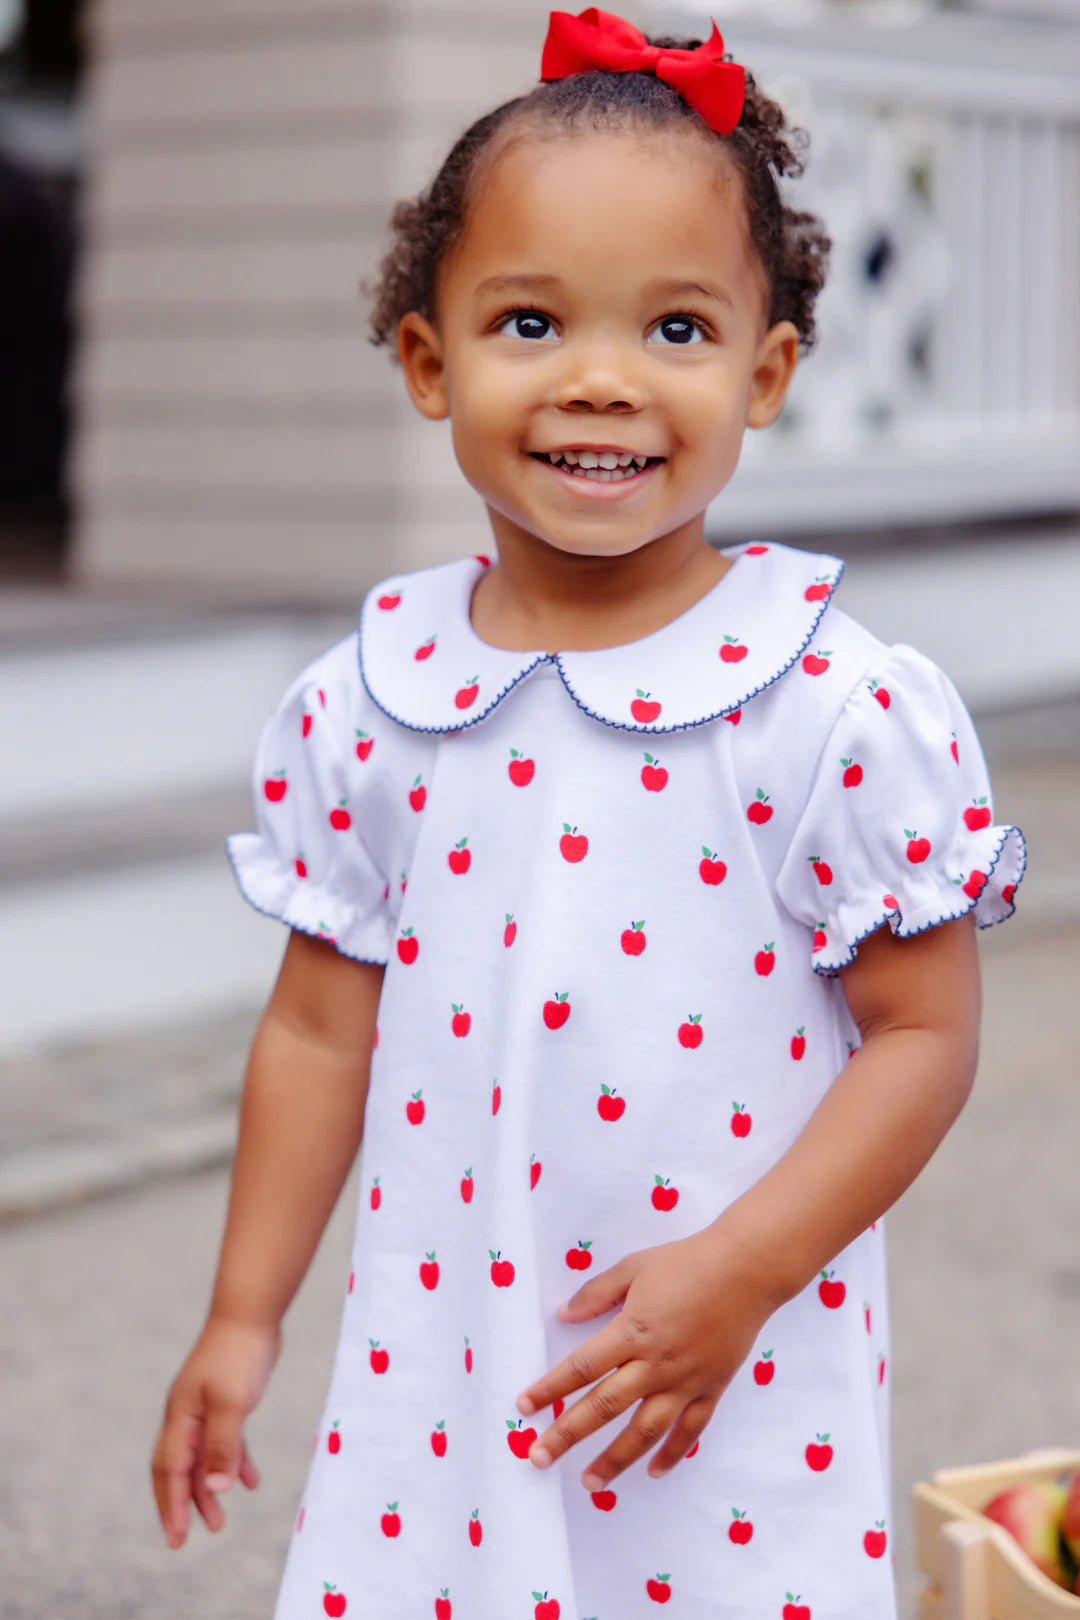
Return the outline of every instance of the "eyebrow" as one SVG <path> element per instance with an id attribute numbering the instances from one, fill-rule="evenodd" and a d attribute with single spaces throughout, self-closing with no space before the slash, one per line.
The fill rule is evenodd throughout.
<path id="1" fill-rule="evenodd" d="M 480 297 L 492 292 L 523 291 L 544 291 L 560 286 L 560 278 L 554 274 L 523 272 L 491 276 L 477 286 L 476 295 Z M 694 294 L 734 309 L 733 299 L 723 289 L 708 283 L 670 278 L 661 278 L 649 283 L 647 291 L 675 296 L 686 294 Z"/>

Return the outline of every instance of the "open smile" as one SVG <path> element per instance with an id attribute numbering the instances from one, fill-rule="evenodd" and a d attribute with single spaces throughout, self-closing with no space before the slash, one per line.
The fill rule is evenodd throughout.
<path id="1" fill-rule="evenodd" d="M 592 497 L 614 498 L 645 482 L 665 458 L 646 456 L 627 451 L 568 450 L 548 452 L 530 452 L 531 458 L 550 469 L 564 485 L 573 485 L 579 494 Z"/>

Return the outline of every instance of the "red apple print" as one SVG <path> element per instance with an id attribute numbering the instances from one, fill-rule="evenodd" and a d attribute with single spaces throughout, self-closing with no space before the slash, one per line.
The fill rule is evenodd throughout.
<path id="1" fill-rule="evenodd" d="M 601 1090 L 601 1095 L 597 1103 L 597 1110 L 601 1118 L 607 1121 L 614 1121 L 621 1117 L 626 1105 L 624 1098 L 615 1096 L 615 1090 L 602 1083 Z"/>
<path id="2" fill-rule="evenodd" d="M 515 1268 L 511 1262 L 501 1260 L 501 1249 L 497 1252 L 489 1250 L 489 1254 L 491 1261 L 490 1272 L 491 1280 L 496 1287 L 508 1287 L 512 1285 L 515 1275 Z"/>
<path id="3" fill-rule="evenodd" d="M 680 1025 L 678 1031 L 678 1038 L 681 1045 L 685 1048 L 693 1049 L 698 1047 L 702 1044 L 703 1034 L 701 1027 L 701 1013 L 694 1015 L 689 1015 L 689 1021 Z"/>
<path id="4" fill-rule="evenodd" d="M 811 1611 L 809 1605 L 803 1605 L 798 1601 L 800 1594 L 793 1595 L 788 1591 L 785 1595 L 787 1600 L 782 1611 L 782 1620 L 811 1620 Z"/>
<path id="5" fill-rule="evenodd" d="M 287 789 L 286 771 L 283 769 L 278 771 L 264 781 L 264 794 L 266 799 L 271 802 L 280 802 L 285 796 Z"/>
<path id="6" fill-rule="evenodd" d="M 557 1398 L 552 1402 L 553 1419 L 557 1421 L 563 1410 L 565 1404 L 562 1398 Z"/>
<path id="7" fill-rule="evenodd" d="M 641 780 L 644 787 L 649 791 L 660 792 L 667 783 L 669 776 L 667 769 L 660 766 L 658 761 L 650 753 L 645 753 L 644 758 L 646 762 L 641 771 Z"/>
<path id="8" fill-rule="evenodd" d="M 436 1620 L 451 1620 L 452 1610 L 448 1594 L 449 1588 L 440 1589 L 440 1596 L 435 1599 L 435 1614 Z"/>
<path id="9" fill-rule="evenodd" d="M 791 1041 L 791 1055 L 794 1060 L 801 1060 L 804 1055 L 806 1047 L 805 1033 L 804 1032 L 805 1026 L 799 1026 Z"/>
<path id="10" fill-rule="evenodd" d="M 954 759 L 957 764 L 959 763 L 958 754 L 958 746 L 954 732 L 953 739 L 950 745 L 950 750 Z"/>
<path id="11" fill-rule="evenodd" d="M 542 1171 L 542 1163 L 535 1160 L 535 1154 L 530 1154 L 530 1191 L 534 1190 L 540 1178 Z"/>
<path id="12" fill-rule="evenodd" d="M 325 1614 L 334 1620 L 343 1615 L 348 1604 L 345 1595 L 337 1592 L 336 1587 L 324 1582 L 325 1593 L 323 1603 Z"/>
<path id="13" fill-rule="evenodd" d="M 971 871 L 966 880 L 957 878 L 952 881 L 962 887 L 962 892 L 976 900 L 988 881 L 988 875 L 977 869 Z"/>
<path id="14" fill-rule="evenodd" d="M 808 587 L 804 593 L 804 599 L 808 601 L 824 600 L 829 596 L 833 587 L 828 581 L 828 576 L 817 576 L 815 583 Z"/>
<path id="15" fill-rule="evenodd" d="M 296 1526 L 297 1533 L 302 1531 L 304 1519 L 306 1511 L 306 1506 L 301 1505 Z"/>
<path id="16" fill-rule="evenodd" d="M 562 1027 L 568 1020 L 571 1009 L 568 1000 L 568 992 L 556 993 L 555 999 L 545 1002 L 543 1008 L 543 1019 L 548 1028 L 554 1030 Z"/>
<path id="17" fill-rule="evenodd" d="M 321 689 L 317 689 L 317 693 L 319 700 L 321 706 L 325 708 L 326 704 L 326 695 L 324 690 L 320 688 Z"/>
<path id="18" fill-rule="evenodd" d="M 802 668 L 810 675 L 819 675 L 829 668 L 830 652 L 808 653 L 802 660 Z"/>
<path id="19" fill-rule="evenodd" d="M 886 710 L 890 707 L 891 697 L 887 689 L 879 684 L 876 679 L 868 683 L 868 688 L 879 703 Z"/>
<path id="20" fill-rule="evenodd" d="M 875 1559 L 882 1557 L 886 1549 L 887 1538 L 884 1528 L 885 1520 L 875 1521 L 876 1528 L 864 1532 L 863 1545 L 868 1556 Z"/>
<path id="21" fill-rule="evenodd" d="M 735 1545 L 744 1545 L 751 1540 L 753 1533 L 753 1523 L 746 1518 L 745 1510 L 740 1510 L 733 1508 L 733 1521 L 728 1530 L 729 1538 Z"/>
<path id="22" fill-rule="evenodd" d="M 805 1454 L 806 1460 L 810 1468 L 815 1471 L 824 1471 L 829 1465 L 833 1456 L 833 1448 L 826 1443 L 830 1435 L 826 1433 L 815 1436 L 818 1443 L 810 1443 L 806 1448 Z"/>
<path id="23" fill-rule="evenodd" d="M 336 1420 L 327 1436 L 327 1449 L 330 1455 L 336 1455 L 340 1452 L 341 1446 L 341 1437 L 338 1431 L 339 1424 L 339 1420 Z"/>
<path id="24" fill-rule="evenodd" d="M 464 1358 L 465 1370 L 467 1374 L 471 1373 L 473 1364 L 473 1353 L 469 1343 L 468 1336 L 464 1336 L 465 1347 Z"/>
<path id="25" fill-rule="evenodd" d="M 740 724 L 742 713 L 741 707 L 727 713 L 722 716 L 725 720 L 735 725 Z"/>
<path id="26" fill-rule="evenodd" d="M 931 846 L 930 842 L 927 838 L 916 836 L 916 832 L 904 829 L 908 842 L 906 852 L 908 861 L 916 864 L 925 860 L 930 852 Z"/>
<path id="27" fill-rule="evenodd" d="M 339 800 L 339 805 L 329 813 L 329 824 L 335 830 L 341 831 L 348 830 L 351 825 L 351 816 L 345 807 L 347 800 Z"/>
<path id="28" fill-rule="evenodd" d="M 400 960 L 407 965 L 411 965 L 417 958 L 419 946 L 419 942 L 414 936 L 413 928 L 405 929 L 397 942 L 397 952 Z"/>
<path id="29" fill-rule="evenodd" d="M 501 1087 L 497 1081 L 493 1085 L 492 1100 L 492 1112 L 493 1116 L 498 1114 L 501 1101 Z"/>
<path id="30" fill-rule="evenodd" d="M 864 1301 L 864 1316 L 866 1332 L 869 1334 L 871 1331 L 871 1309 L 869 1303 Z"/>
<path id="31" fill-rule="evenodd" d="M 370 1191 L 370 1206 L 373 1211 L 378 1209 L 381 1204 L 381 1189 L 379 1185 L 379 1178 L 375 1176 Z"/>
<path id="32" fill-rule="evenodd" d="M 504 942 L 504 946 L 508 948 L 512 945 L 516 936 L 517 926 L 512 914 L 505 914 Z"/>
<path id="33" fill-rule="evenodd" d="M 827 942 L 827 935 L 823 923 L 817 924 L 813 933 L 811 946 L 812 954 L 824 948 Z"/>
<path id="34" fill-rule="evenodd" d="M 688 1459 L 692 1457 L 699 1451 L 700 1441 L 695 1441 L 694 1445 L 690 1448 L 686 1454 L 686 1458 Z"/>
<path id="35" fill-rule="evenodd" d="M 754 800 L 747 809 L 747 817 L 750 822 L 756 824 L 764 824 L 770 819 L 773 813 L 772 807 L 767 803 L 768 796 L 759 786 Z"/>
<path id="36" fill-rule="evenodd" d="M 477 1508 L 472 1511 L 469 1523 L 469 1538 L 471 1543 L 474 1547 L 478 1547 L 481 1543 L 482 1539 L 482 1526 L 479 1516 L 479 1509 Z"/>
<path id="37" fill-rule="evenodd" d="M 316 937 L 326 940 L 329 944 L 335 944 L 336 942 L 329 930 L 328 926 L 320 920 L 317 927 Z"/>
<path id="38" fill-rule="evenodd" d="M 469 677 L 466 682 L 455 694 L 455 704 L 460 709 L 468 708 L 475 700 L 478 690 L 478 676 Z"/>
<path id="39" fill-rule="evenodd" d="M 421 776 L 418 775 L 409 794 L 409 802 L 415 812 L 422 811 L 426 800 L 426 788 L 421 783 Z"/>
<path id="40" fill-rule="evenodd" d="M 357 728 L 355 750 L 357 758 L 362 762 L 367 760 L 373 747 L 374 739 L 365 732 Z"/>
<path id="41" fill-rule="evenodd" d="M 491 566 L 491 558 L 484 554 L 474 554 L 474 559 L 479 562 L 482 566 L 487 567 Z"/>
<path id="42" fill-rule="evenodd" d="M 302 738 L 306 739 L 310 733 L 314 719 L 305 704 L 302 715 Z"/>
<path id="43" fill-rule="evenodd" d="M 760 1386 L 768 1385 L 772 1380 L 775 1370 L 775 1365 L 771 1358 L 774 1352 L 770 1349 L 762 1353 L 762 1357 L 754 1364 L 753 1375 L 756 1383 Z"/>
<path id="44" fill-rule="evenodd" d="M 1002 898 L 1007 903 L 1011 903 L 1015 893 L 1016 885 L 1011 883 L 1004 886 L 1002 890 Z"/>
<path id="45" fill-rule="evenodd" d="M 878 1379 L 879 1385 L 883 1385 L 885 1380 L 886 1368 L 886 1359 L 884 1355 L 879 1352 L 878 1361 Z"/>
<path id="46" fill-rule="evenodd" d="M 401 593 L 382 595 L 377 602 L 378 607 L 385 611 L 393 610 L 399 603 L 401 599 Z"/>
<path id="47" fill-rule="evenodd" d="M 411 1094 L 411 1100 L 405 1105 L 409 1124 L 417 1125 L 423 1121 L 425 1114 L 425 1105 L 421 1098 L 421 1091 Z"/>
<path id="48" fill-rule="evenodd" d="M 387 1504 L 388 1511 L 381 1516 L 381 1527 L 384 1535 L 391 1538 L 400 1534 L 401 1524 L 400 1515 L 396 1512 L 397 1502 Z"/>
<path id="49" fill-rule="evenodd" d="M 833 870 L 817 856 L 808 857 L 812 865 L 815 875 L 822 886 L 829 886 L 833 880 Z"/>
<path id="50" fill-rule="evenodd" d="M 989 825 L 992 819 L 992 813 L 988 805 L 987 796 L 982 797 L 973 801 L 972 806 L 967 808 L 963 813 L 963 818 L 968 828 L 973 831 L 979 830 Z"/>
<path id="51" fill-rule="evenodd" d="M 447 1445 L 447 1436 L 445 1430 L 445 1420 L 439 1420 L 430 1436 L 431 1447 L 435 1456 L 440 1457 L 446 1455 Z"/>
<path id="52" fill-rule="evenodd" d="M 846 1296 L 846 1285 L 841 1281 L 833 1281 L 835 1272 L 822 1270 L 821 1274 L 822 1280 L 819 1284 L 818 1290 L 821 1301 L 827 1308 L 834 1309 L 842 1305 Z"/>
<path id="53" fill-rule="evenodd" d="M 303 855 L 297 857 L 294 864 L 297 877 L 302 879 L 306 879 L 308 875 L 308 870 Z"/>
<path id="54" fill-rule="evenodd" d="M 518 1418 L 516 1424 L 510 1420 L 505 1420 L 508 1428 L 507 1441 L 509 1448 L 515 1457 L 522 1459 L 527 1459 L 530 1446 L 537 1437 L 537 1430 L 532 1427 L 522 1430 L 520 1426 L 522 1419 Z"/>
<path id="55" fill-rule="evenodd" d="M 714 886 L 719 885 L 725 879 L 727 872 L 726 864 L 718 858 L 716 852 L 711 850 L 706 846 L 702 846 L 703 852 L 703 858 L 699 864 L 699 873 L 704 883 Z"/>
<path id="56" fill-rule="evenodd" d="M 733 1107 L 734 1112 L 730 1123 L 732 1133 L 738 1138 L 744 1138 L 751 1132 L 752 1118 L 745 1110 L 745 1104 L 734 1102 Z"/>
<path id="57" fill-rule="evenodd" d="M 629 928 L 623 931 L 621 935 L 621 946 L 624 953 L 634 956 L 642 954 L 646 946 L 646 937 L 643 931 L 644 920 L 637 922 L 632 922 Z"/>
<path id="58" fill-rule="evenodd" d="M 534 760 L 525 758 L 517 749 L 510 749 L 511 759 L 507 769 L 510 779 L 515 785 L 522 786 L 528 785 L 534 777 L 535 765 Z"/>
<path id="59" fill-rule="evenodd" d="M 471 1167 L 468 1167 L 460 1182 L 460 1192 L 463 1202 L 470 1203 L 472 1199 L 474 1187 L 472 1171 Z"/>
<path id="60" fill-rule="evenodd" d="M 883 895 L 883 904 L 891 911 L 895 911 L 899 909 L 899 903 L 895 896 L 889 894 Z"/>
<path id="61" fill-rule="evenodd" d="M 658 1574 L 655 1579 L 649 1578 L 646 1583 L 647 1595 L 653 1600 L 659 1603 L 666 1603 L 671 1598 L 671 1588 L 669 1582 L 669 1574 Z"/>
<path id="62" fill-rule="evenodd" d="M 764 555 L 770 548 L 764 544 L 756 544 L 746 548 L 745 555 L 751 556 Z"/>
<path id="63" fill-rule="evenodd" d="M 842 780 L 842 784 L 845 788 L 857 786 L 863 781 L 863 767 L 849 758 L 842 758 L 841 763 L 845 768 Z"/>
<path id="64" fill-rule="evenodd" d="M 414 659 L 417 661 L 423 661 L 429 658 L 435 649 L 437 639 L 436 635 L 430 635 L 424 643 L 417 647 L 414 653 Z"/>
<path id="65" fill-rule="evenodd" d="M 630 707 L 633 718 L 642 724 L 651 723 L 660 715 L 662 706 L 660 702 L 655 701 L 648 701 L 650 694 L 640 689 L 636 689 L 636 697 L 631 702 Z"/>
<path id="66" fill-rule="evenodd" d="M 471 1026 L 471 1014 L 465 1012 L 462 1005 L 456 1004 L 451 1004 L 453 1013 L 452 1022 L 452 1032 L 457 1037 L 466 1037 Z"/>
<path id="67" fill-rule="evenodd" d="M 369 1360 L 372 1371 L 377 1374 L 383 1374 L 387 1371 L 389 1364 L 389 1352 L 379 1347 L 379 1341 L 369 1338 L 370 1353 Z"/>
<path id="68" fill-rule="evenodd" d="M 403 895 L 405 893 L 407 885 L 407 873 L 403 870 L 400 876 L 400 890 Z"/>
<path id="69" fill-rule="evenodd" d="M 459 841 L 448 854 L 448 863 L 452 872 L 458 875 L 463 874 L 469 870 L 471 863 L 471 853 L 467 847 L 467 837 Z"/>
<path id="70" fill-rule="evenodd" d="M 767 976 L 772 972 L 775 964 L 774 941 L 765 945 L 763 949 L 757 952 L 754 959 L 755 971 L 761 976 Z"/>
<path id="71" fill-rule="evenodd" d="M 570 1249 L 566 1253 L 565 1258 L 567 1266 L 576 1270 L 587 1270 L 591 1264 L 592 1257 L 589 1251 L 591 1247 L 591 1240 L 587 1241 L 579 1240 L 578 1246 Z"/>
<path id="72" fill-rule="evenodd" d="M 739 638 L 725 634 L 724 641 L 719 650 L 719 657 L 726 662 L 736 662 L 741 660 L 746 656 L 748 649 L 739 642 Z"/>
<path id="73" fill-rule="evenodd" d="M 578 835 L 576 827 L 572 828 L 569 823 L 563 823 L 564 832 L 560 842 L 560 851 L 568 862 L 575 863 L 584 859 L 588 849 L 588 839 L 586 835 Z"/>
<path id="74" fill-rule="evenodd" d="M 607 1488 L 590 1493 L 594 1506 L 601 1511 L 609 1512 L 616 1506 L 617 1498 L 616 1492 Z"/>
<path id="75" fill-rule="evenodd" d="M 439 1266 L 435 1258 L 435 1251 L 426 1252 L 426 1260 L 420 1263 L 419 1270 L 420 1279 L 424 1287 L 430 1291 L 435 1289 L 439 1280 Z"/>
<path id="76" fill-rule="evenodd" d="M 534 1620 L 559 1620 L 560 1612 L 560 1606 L 557 1600 L 553 1598 L 548 1598 L 547 1591 L 541 1592 L 533 1591 L 532 1596 L 536 1603 L 534 1611 Z"/>
<path id="77" fill-rule="evenodd" d="M 655 1175 L 655 1184 L 652 1190 L 651 1199 L 653 1206 L 659 1211 L 666 1212 L 674 1208 L 678 1200 L 679 1190 L 669 1185 L 669 1178 L 665 1178 Z"/>

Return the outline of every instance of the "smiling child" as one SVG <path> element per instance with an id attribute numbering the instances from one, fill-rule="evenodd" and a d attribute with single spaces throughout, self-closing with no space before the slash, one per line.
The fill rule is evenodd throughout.
<path id="1" fill-rule="evenodd" d="M 647 1620 L 659 1610 L 686 1620 L 893 1620 L 889 1332 L 883 1215 L 926 1164 L 965 1104 L 977 1065 L 980 994 L 975 931 L 1011 915 L 1026 856 L 1018 828 L 994 824 L 987 768 L 969 715 L 947 675 L 912 646 L 883 644 L 833 602 L 844 566 L 838 556 L 771 542 L 710 546 L 703 518 L 736 469 L 745 431 L 777 420 L 800 355 L 810 352 L 829 244 L 819 221 L 782 203 L 777 178 L 800 169 L 780 108 L 711 40 L 648 40 L 622 18 L 552 13 L 538 87 L 476 121 L 420 197 L 398 204 L 372 310 L 372 341 L 392 346 L 415 409 L 450 424 L 457 462 L 484 505 L 475 555 L 381 580 L 362 601 L 358 629 L 299 674 L 264 729 L 255 763 L 257 830 L 228 840 L 241 892 L 292 931 L 249 1061 L 226 1231 L 206 1325 L 169 1392 L 152 1468 L 169 1545 L 184 1542 L 191 1498 L 211 1531 L 224 1522 L 216 1491 L 259 1479 L 241 1432 L 281 1351 L 283 1319 L 359 1150 L 360 1205 L 333 1369 L 277 1601 L 274 1620 Z"/>

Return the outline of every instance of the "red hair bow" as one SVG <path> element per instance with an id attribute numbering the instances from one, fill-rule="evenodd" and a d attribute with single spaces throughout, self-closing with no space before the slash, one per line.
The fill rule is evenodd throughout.
<path id="1" fill-rule="evenodd" d="M 712 129 L 726 134 L 735 128 L 744 104 L 745 87 L 743 66 L 723 59 L 724 46 L 720 30 L 712 19 L 712 37 L 694 50 L 663 48 L 649 44 L 644 35 L 628 21 L 590 6 L 576 17 L 567 12 L 552 11 L 542 56 L 540 80 L 553 80 L 587 70 L 654 72 L 658 78 L 678 91 Z"/>

